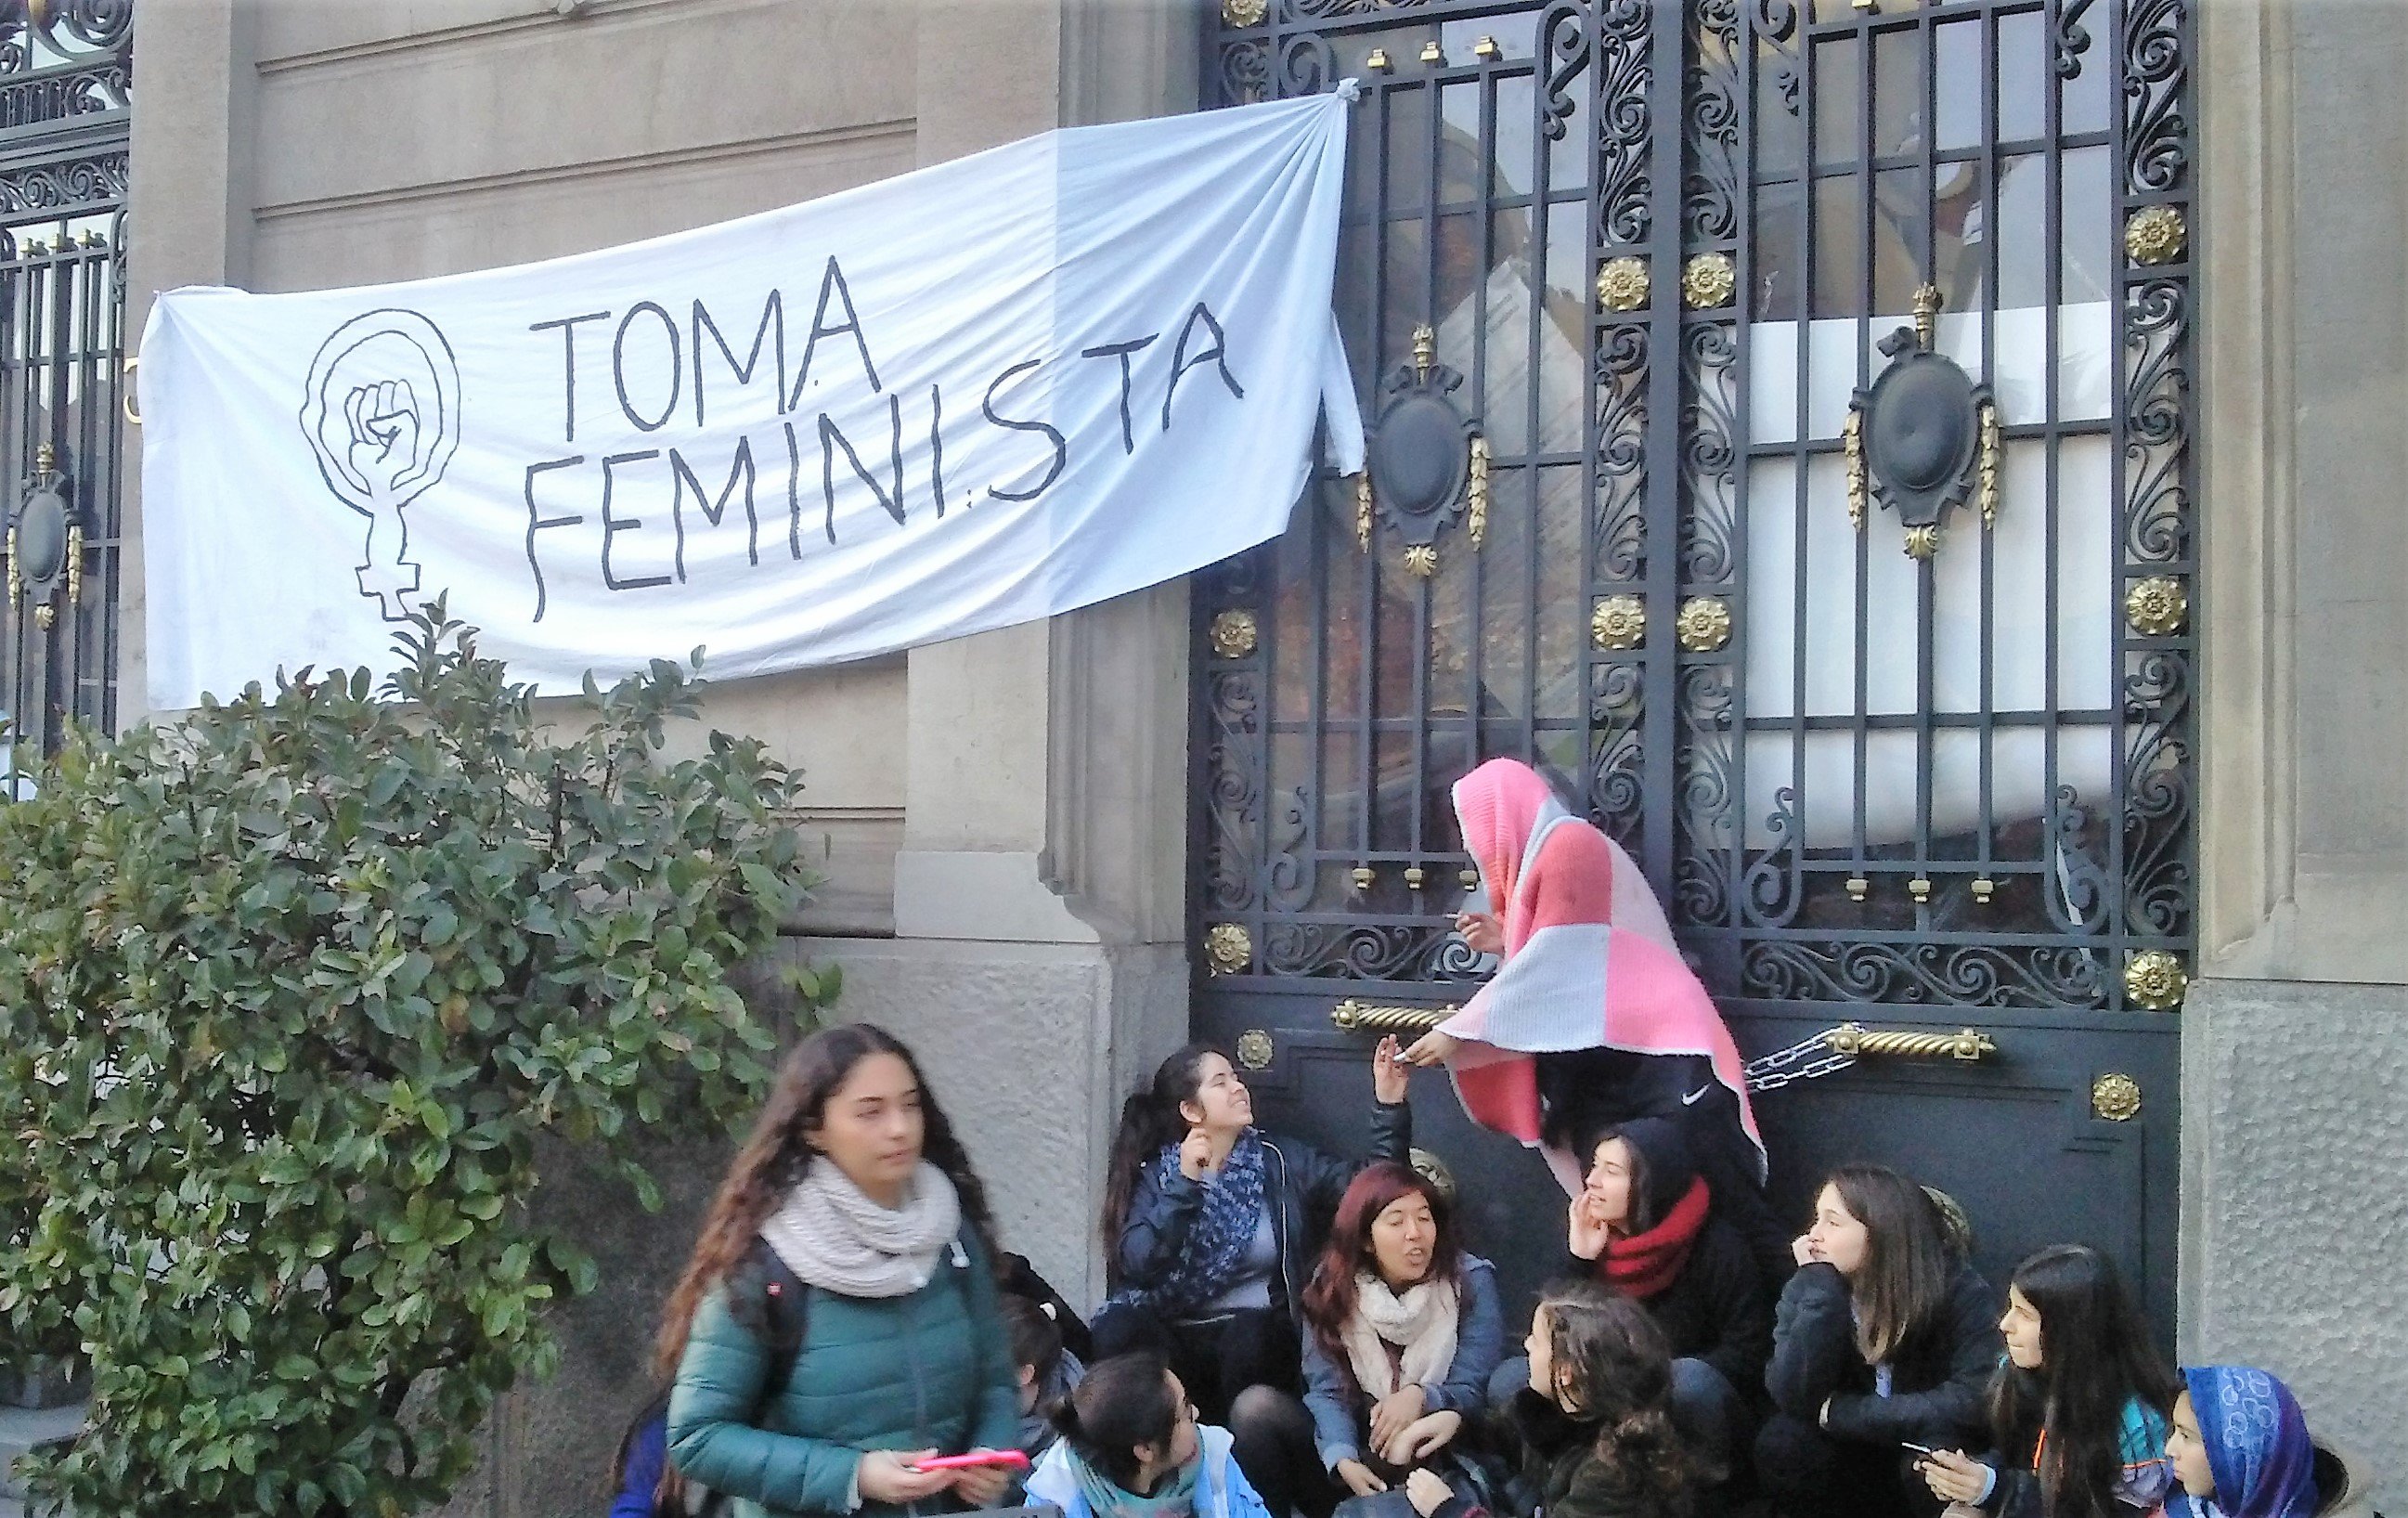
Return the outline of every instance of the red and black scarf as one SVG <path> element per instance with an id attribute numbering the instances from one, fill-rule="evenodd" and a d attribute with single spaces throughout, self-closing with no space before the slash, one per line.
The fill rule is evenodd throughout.
<path id="1" fill-rule="evenodd" d="M 1598 1264 L 1599 1276 L 1622 1295 L 1640 1299 L 1651 1298 L 1670 1287 L 1684 1272 L 1698 1235 L 1710 1213 L 1711 1192 L 1702 1177 L 1697 1178 L 1661 1221 L 1641 1234 L 1612 1239 Z"/>

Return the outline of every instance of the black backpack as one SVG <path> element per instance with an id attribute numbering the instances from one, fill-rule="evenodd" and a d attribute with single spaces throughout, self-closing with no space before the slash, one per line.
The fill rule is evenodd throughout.
<path id="1" fill-rule="evenodd" d="M 765 1411 L 782 1393 L 807 1333 L 809 1287 L 766 1242 L 756 1239 L 747 1257 L 731 1278 L 730 1300 L 739 1323 L 760 1337 L 769 1352 L 770 1368 L 749 1420 L 757 1425 Z M 655 1500 L 654 1518 L 718 1518 L 729 1509 L 727 1496 L 682 1479 Z M 665 1488 L 671 1486 L 665 1472 Z"/>

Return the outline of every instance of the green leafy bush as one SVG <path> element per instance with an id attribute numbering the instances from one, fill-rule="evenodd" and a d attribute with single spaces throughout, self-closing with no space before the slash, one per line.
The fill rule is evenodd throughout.
<path id="1" fill-rule="evenodd" d="M 0 807 L 0 1333 L 22 1344 L 79 1342 L 93 1361 L 92 1420 L 84 1439 L 39 1465 L 36 1488 L 110 1517 L 410 1513 L 439 1501 L 473 1461 L 472 1430 L 518 1374 L 556 1361 L 544 1304 L 592 1287 L 594 1264 L 528 1217 L 539 1135 L 580 1142 L 656 1208 L 659 1189 L 636 1156 L 643 1132 L 726 1131 L 766 1091 L 775 1032 L 740 999 L 729 972 L 763 952 L 810 882 L 794 834 L 777 820 L 797 782 L 756 743 L 713 733 L 704 757 L 669 762 L 666 723 L 693 713 L 695 685 L 666 661 L 604 695 L 584 735 L 538 709 L 437 606 L 398 639 L 407 662 L 374 700 L 367 672 L 295 680 L 111 739 L 78 737 L 27 801 Z"/>

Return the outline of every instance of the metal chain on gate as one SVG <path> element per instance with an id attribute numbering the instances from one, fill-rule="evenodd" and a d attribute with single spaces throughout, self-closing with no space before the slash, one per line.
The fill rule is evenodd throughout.
<path id="1" fill-rule="evenodd" d="M 1748 1062 L 1742 1071 L 1749 1093 L 1756 1096 L 1791 1083 L 1820 1078 L 1856 1064 L 1856 1054 L 1841 1053 L 1831 1047 L 1827 1034 L 1817 1034 L 1792 1046 Z"/>
<path id="2" fill-rule="evenodd" d="M 1953 1034 L 1910 1029 L 1869 1029 L 1852 1021 L 1811 1037 L 1796 1044 L 1748 1063 L 1742 1069 L 1746 1083 L 1753 1094 L 1765 1092 L 1847 1068 L 1864 1055 L 1977 1062 L 1998 1053 L 1998 1045 L 1985 1032 L 1968 1026 Z"/>

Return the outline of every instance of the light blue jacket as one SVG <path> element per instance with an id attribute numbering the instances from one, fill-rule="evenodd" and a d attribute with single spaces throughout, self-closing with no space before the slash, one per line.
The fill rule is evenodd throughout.
<path id="1" fill-rule="evenodd" d="M 1195 1511 L 1196 1518 L 1271 1518 L 1265 1506 L 1231 1455 L 1231 1436 L 1225 1428 L 1200 1424 L 1197 1429 L 1201 1463 Z M 1067 1440 L 1057 1441 L 1038 1463 L 1025 1483 L 1028 1503 L 1058 1506 L 1065 1518 L 1095 1518 L 1070 1466 L 1071 1453 Z"/>
<path id="2" fill-rule="evenodd" d="M 1425 1388 L 1424 1412 L 1453 1411 L 1470 1422 L 1487 1406 L 1487 1382 L 1503 1357 L 1503 1323 L 1493 1267 L 1485 1260 L 1466 1254 L 1462 1260 L 1462 1288 L 1459 1295 L 1456 1351 L 1441 1383 Z M 1355 1387 L 1351 1366 L 1331 1360 L 1308 1326 L 1303 1333 L 1302 1358 L 1307 1389 L 1305 1400 L 1313 1421 L 1315 1444 L 1326 1468 L 1333 1469 L 1340 1460 L 1358 1459 L 1368 1413 L 1355 1411 L 1365 1400 Z"/>

